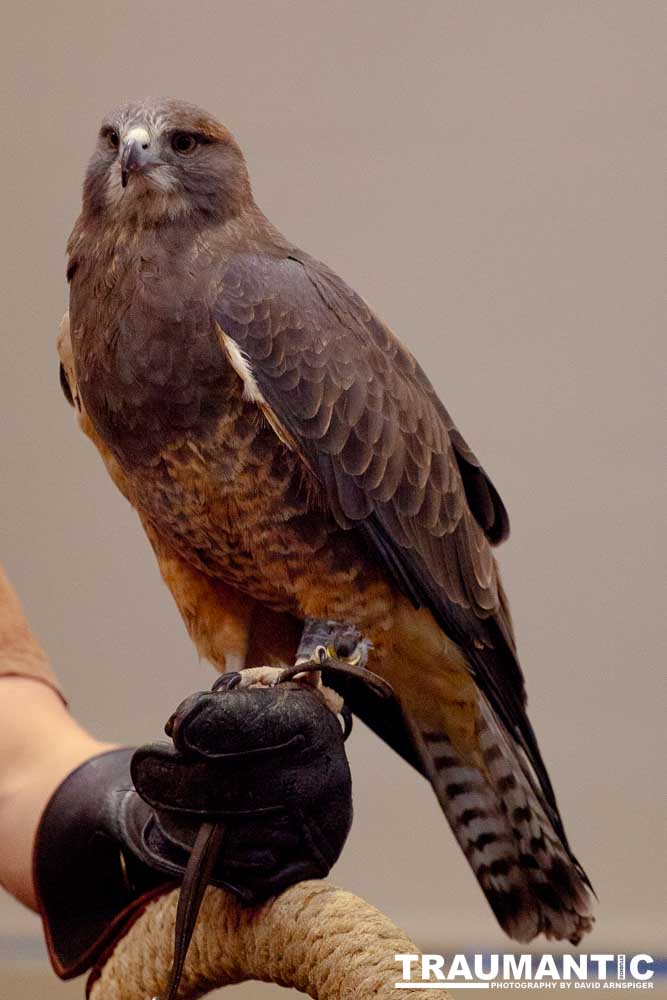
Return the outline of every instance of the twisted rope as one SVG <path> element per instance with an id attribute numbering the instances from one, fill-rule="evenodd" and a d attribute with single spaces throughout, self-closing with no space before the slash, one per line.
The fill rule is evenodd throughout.
<path id="1" fill-rule="evenodd" d="M 394 984 L 400 977 L 400 966 L 393 957 L 399 953 L 419 953 L 414 943 L 381 912 L 355 895 L 322 881 L 306 881 L 293 886 L 260 906 L 242 907 L 232 894 L 213 887 L 207 888 L 188 954 L 178 996 L 180 1000 L 195 1000 L 213 989 L 249 980 L 261 980 L 296 989 L 317 1000 L 399 1000 L 423 996 L 415 989 L 396 990 Z M 155 900 L 117 946 L 90 992 L 90 1000 L 150 1000 L 165 990 L 172 957 L 178 890 Z"/>

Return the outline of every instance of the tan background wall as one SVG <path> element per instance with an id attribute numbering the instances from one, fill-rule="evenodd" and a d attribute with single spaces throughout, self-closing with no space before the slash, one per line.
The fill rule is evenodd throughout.
<path id="1" fill-rule="evenodd" d="M 65 304 L 64 244 L 78 207 L 82 174 L 101 114 L 125 97 L 166 92 L 203 104 L 233 128 L 247 154 L 258 200 L 279 228 L 337 269 L 368 298 L 419 357 L 465 434 L 492 473 L 513 517 L 513 537 L 501 554 L 528 681 L 531 713 L 555 782 L 571 839 L 600 893 L 598 948 L 657 949 L 664 921 L 664 723 L 661 577 L 658 409 L 664 334 L 659 325 L 661 224 L 664 220 L 658 111 L 664 95 L 664 4 L 643 1 L 329 2 L 83 2 L 10 5 L 5 16 L 2 63 L 3 329 L 0 338 L 0 552 L 60 673 L 78 718 L 102 737 L 133 742 L 156 736 L 173 706 L 190 690 L 209 686 L 210 670 L 198 664 L 132 512 L 114 491 L 91 447 L 78 434 L 58 386 L 54 339 Z M 359 725 L 351 743 L 358 818 L 335 878 L 386 910 L 429 948 L 506 946 L 426 786 Z M 38 928 L 18 904 L 0 901 L 0 955 L 36 954 Z"/>

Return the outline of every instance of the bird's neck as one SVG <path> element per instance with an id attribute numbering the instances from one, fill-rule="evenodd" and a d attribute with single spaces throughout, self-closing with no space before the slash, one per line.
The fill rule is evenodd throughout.
<path id="1" fill-rule="evenodd" d="M 293 245 L 272 224 L 253 200 L 249 199 L 233 209 L 212 214 L 201 211 L 185 214 L 160 211 L 157 202 L 149 209 L 150 200 L 137 200 L 122 211 L 115 212 L 103 211 L 85 201 L 68 243 L 68 255 L 74 256 L 84 250 L 104 255 L 130 252 L 143 244 L 156 241 L 176 248 L 189 245 L 194 240 L 210 241 L 220 252 L 264 252 L 281 255 L 293 249 Z"/>

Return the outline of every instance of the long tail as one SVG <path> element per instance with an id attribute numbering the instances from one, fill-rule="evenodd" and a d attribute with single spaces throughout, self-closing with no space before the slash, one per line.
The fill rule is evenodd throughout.
<path id="1" fill-rule="evenodd" d="M 465 764 L 443 732 L 421 732 L 417 737 L 426 770 L 449 822 L 500 924 L 512 938 L 525 943 L 541 933 L 549 938 L 577 943 L 593 927 L 592 892 L 587 876 L 550 819 L 529 767 L 520 749 L 511 743 L 487 704 L 482 702 L 478 734 L 485 770 Z"/>

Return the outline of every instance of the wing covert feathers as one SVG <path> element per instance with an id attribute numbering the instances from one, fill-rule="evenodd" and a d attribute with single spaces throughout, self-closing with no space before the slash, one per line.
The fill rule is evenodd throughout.
<path id="1" fill-rule="evenodd" d="M 428 607 L 443 630 L 461 647 L 480 687 L 508 729 L 523 742 L 549 797 L 551 790 L 525 712 L 524 684 L 491 544 L 508 534 L 507 512 L 476 458 L 467 446 L 418 363 L 356 293 L 324 265 L 295 249 L 291 256 L 239 255 L 226 263 L 215 320 L 240 349 L 265 402 L 262 408 L 283 440 L 291 441 L 322 483 L 322 501 L 343 528 L 357 527 L 366 537 L 369 548 L 415 605 Z"/>
<path id="2" fill-rule="evenodd" d="M 500 922 L 514 938 L 527 941 L 539 933 L 575 941 L 592 925 L 587 878 L 569 851 L 554 793 L 525 709 L 525 693 L 509 611 L 491 548 L 509 535 L 509 519 L 500 497 L 438 398 L 422 369 L 364 301 L 327 267 L 296 250 L 287 257 L 251 256 L 232 259 L 224 274 L 216 321 L 241 349 L 263 398 L 263 410 L 278 433 L 294 444 L 322 484 L 323 502 L 342 527 L 360 529 L 372 551 L 413 605 L 428 607 L 441 630 L 459 647 L 477 685 L 484 708 L 478 738 L 488 759 L 483 768 L 471 765 L 437 727 L 438 753 L 413 733 L 421 763 Z M 412 757 L 405 744 L 389 739 L 408 760 Z"/>

